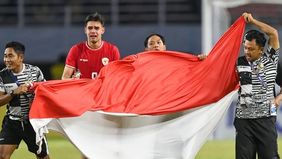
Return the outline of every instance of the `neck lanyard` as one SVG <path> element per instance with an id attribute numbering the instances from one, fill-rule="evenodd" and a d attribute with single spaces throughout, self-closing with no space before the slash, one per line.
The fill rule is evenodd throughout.
<path id="1" fill-rule="evenodd" d="M 264 88 L 267 88 L 267 84 L 265 80 L 263 80 L 263 78 L 259 72 L 260 72 L 260 69 L 259 68 L 255 68 L 253 62 L 251 62 L 250 65 L 252 70 L 256 75 L 261 84 Z"/>

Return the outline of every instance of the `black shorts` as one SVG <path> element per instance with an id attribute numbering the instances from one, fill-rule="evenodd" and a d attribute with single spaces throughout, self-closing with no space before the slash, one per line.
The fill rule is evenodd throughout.
<path id="1" fill-rule="evenodd" d="M 0 133 L 0 145 L 7 145 L 5 144 L 14 145 L 19 145 L 22 139 L 26 143 L 29 151 L 35 154 L 39 157 L 45 157 L 48 153 L 47 141 L 44 137 L 43 140 L 41 147 L 39 147 L 36 143 L 36 134 L 29 120 L 21 121 L 16 120 L 12 120 L 7 116 L 5 116 L 3 120 L 2 127 L 2 129 Z M 38 149 L 41 149 L 41 153 L 37 153 Z"/>

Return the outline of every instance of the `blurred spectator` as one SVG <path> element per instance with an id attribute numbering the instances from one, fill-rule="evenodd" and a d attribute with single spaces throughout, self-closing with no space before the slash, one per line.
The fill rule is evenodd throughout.
<path id="1" fill-rule="evenodd" d="M 51 77 L 52 80 L 56 80 L 61 79 L 65 64 L 66 55 L 65 53 L 61 53 L 58 58 L 57 62 L 50 67 L 50 71 Z"/>

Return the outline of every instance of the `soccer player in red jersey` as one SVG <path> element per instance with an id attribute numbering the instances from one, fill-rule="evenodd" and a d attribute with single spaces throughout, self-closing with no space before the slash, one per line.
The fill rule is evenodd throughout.
<path id="1" fill-rule="evenodd" d="M 87 37 L 87 41 L 79 43 L 71 47 L 71 48 L 67 56 L 65 65 L 64 70 L 62 75 L 62 79 L 79 78 L 87 78 L 94 79 L 98 74 L 103 66 L 107 65 L 110 61 L 119 60 L 120 56 L 118 48 L 114 45 L 101 39 L 105 31 L 104 20 L 102 16 L 96 12 L 96 13 L 87 16 L 85 20 L 85 26 L 84 30 Z M 87 159 L 86 155 L 81 157 L 84 159 Z"/>
<path id="2" fill-rule="evenodd" d="M 102 16 L 96 12 L 96 13 L 87 16 L 85 20 L 85 26 L 84 30 L 87 37 L 87 41 L 79 43 L 73 46 L 70 50 L 67 57 L 62 77 L 62 79 L 77 78 L 87 78 L 94 79 L 98 74 L 101 68 L 106 65 L 111 61 L 118 60 L 120 56 L 118 48 L 114 45 L 101 39 L 105 31 L 104 21 Z"/>

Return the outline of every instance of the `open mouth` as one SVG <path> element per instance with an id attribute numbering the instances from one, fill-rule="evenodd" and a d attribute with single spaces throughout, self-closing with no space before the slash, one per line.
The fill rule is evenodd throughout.
<path id="1" fill-rule="evenodd" d="M 89 35 L 90 38 L 96 38 L 98 36 L 96 35 Z"/>

